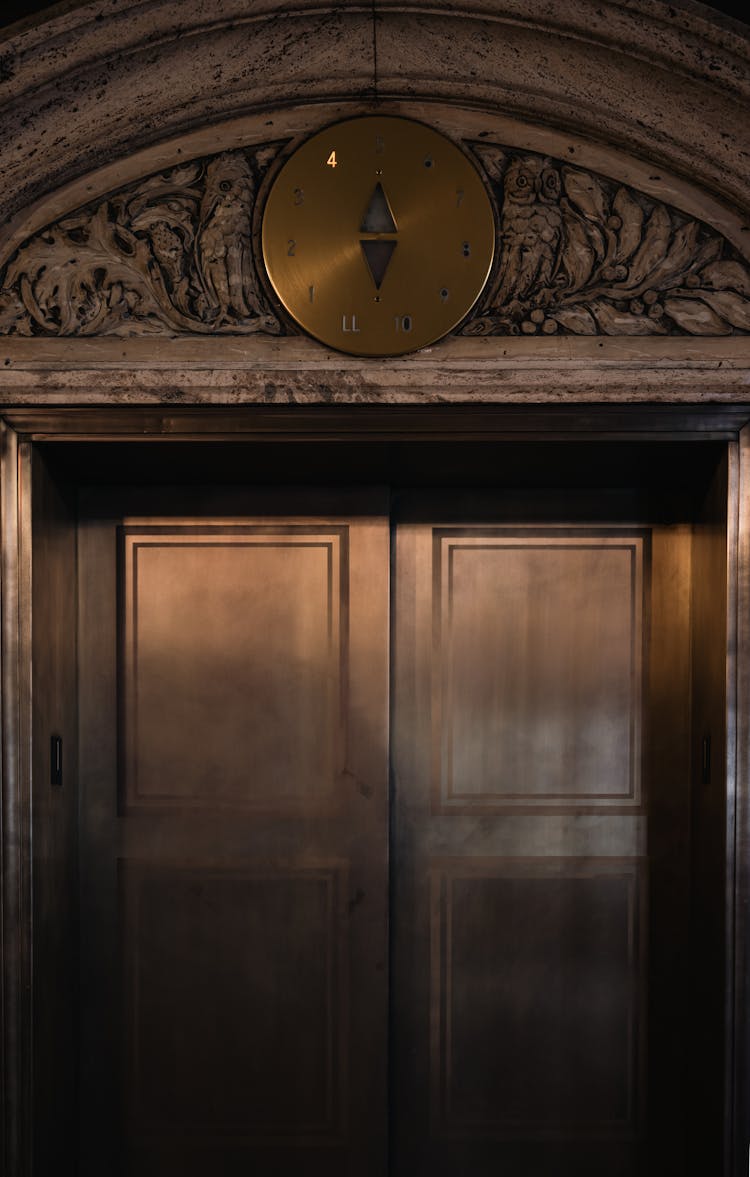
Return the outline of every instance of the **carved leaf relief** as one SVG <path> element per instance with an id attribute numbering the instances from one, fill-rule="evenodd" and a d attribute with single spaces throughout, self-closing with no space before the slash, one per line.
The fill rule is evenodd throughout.
<path id="1" fill-rule="evenodd" d="M 30 238 L 7 264 L 0 288 L 0 332 L 7 334 L 65 336 L 136 335 L 151 333 L 280 333 L 281 327 L 260 286 L 253 249 L 252 221 L 256 192 L 268 151 L 263 149 L 253 154 L 233 150 L 153 176 L 68 217 Z"/>
<path id="2" fill-rule="evenodd" d="M 584 336 L 723 336 L 750 332 L 750 266 L 724 237 L 707 225 L 629 187 L 546 156 L 477 143 L 469 145 L 485 174 L 495 205 L 498 233 L 495 267 L 463 335 L 566 334 Z M 254 149 L 229 151 L 148 177 L 64 218 L 26 240 L 0 273 L 0 335 L 55 336 L 282 333 L 291 331 L 260 280 L 256 243 L 258 187 L 277 146 L 265 145 Z"/>
<path id="3" fill-rule="evenodd" d="M 483 167 L 496 203 L 498 222 L 498 261 L 477 312 L 463 328 L 464 335 L 552 334 L 641 336 L 648 335 L 720 336 L 750 331 L 750 269 L 722 236 L 706 225 L 628 187 L 541 155 L 510 152 L 493 145 L 471 144 Z"/>

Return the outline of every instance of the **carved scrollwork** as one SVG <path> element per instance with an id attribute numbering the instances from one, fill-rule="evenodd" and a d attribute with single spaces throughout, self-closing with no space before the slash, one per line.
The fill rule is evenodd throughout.
<path id="1" fill-rule="evenodd" d="M 628 187 L 541 155 L 509 151 L 489 144 L 470 145 L 483 166 L 498 206 L 498 263 L 477 312 L 461 331 L 466 335 L 552 334 L 637 336 L 654 335 L 720 336 L 750 332 L 750 270 L 723 237 L 706 225 Z"/>
<path id="2" fill-rule="evenodd" d="M 460 331 L 465 335 L 563 334 L 585 336 L 721 336 L 750 333 L 750 267 L 728 241 L 713 228 L 625 185 L 543 155 L 522 152 L 487 143 L 468 144 L 484 171 L 497 208 L 498 242 L 495 267 L 476 309 Z M 128 336 L 148 334 L 280 334 L 294 329 L 283 325 L 260 280 L 253 234 L 257 188 L 278 146 L 266 145 L 254 149 L 228 151 L 150 176 L 61 219 L 24 242 L 0 273 L 0 335 L 51 336 Z"/>
<path id="3" fill-rule="evenodd" d="M 153 333 L 280 333 L 281 327 L 260 285 L 253 250 L 252 221 L 258 182 L 275 149 L 259 149 L 254 152 L 230 151 L 152 176 L 57 222 L 24 243 L 6 267 L 0 289 L 0 334 L 57 336 L 134 335 Z"/>

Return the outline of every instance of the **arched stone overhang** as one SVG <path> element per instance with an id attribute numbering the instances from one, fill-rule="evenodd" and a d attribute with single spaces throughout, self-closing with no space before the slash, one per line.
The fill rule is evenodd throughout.
<path id="1" fill-rule="evenodd" d="M 605 189 L 605 218 L 620 187 L 641 201 L 644 226 L 657 205 L 670 211 L 662 255 L 680 246 L 675 237 L 694 223 L 723 241 L 719 261 L 745 262 L 750 251 L 750 138 L 744 112 L 750 81 L 748 40 L 743 27 L 691 3 L 576 4 L 551 12 L 546 4 L 483 3 L 464 8 L 433 5 L 211 5 L 193 3 L 60 6 L 47 21 L 12 29 L 2 49 L 2 173 L 0 263 L 5 265 L 39 231 L 158 172 L 197 160 L 200 167 L 220 151 L 267 152 L 271 160 L 308 133 L 339 118 L 374 111 L 417 117 L 436 126 L 466 147 L 491 144 L 511 159 L 526 155 L 550 159 L 559 170 L 598 177 Z M 510 337 L 502 326 L 489 338 L 454 337 L 417 356 L 377 363 L 346 360 L 286 328 L 281 338 L 236 332 L 229 359 L 225 343 L 184 323 L 145 338 L 84 337 L 85 331 L 33 328 L 35 339 L 21 339 L 6 308 L 2 364 L 3 401 L 16 403 L 37 397 L 39 364 L 52 400 L 160 399 L 156 373 L 164 364 L 184 400 L 221 400 L 228 391 L 228 368 L 240 369 L 247 400 L 298 399 L 421 400 L 431 392 L 452 399 L 678 399 L 745 399 L 749 357 L 745 279 L 737 271 L 733 285 L 724 276 L 702 323 L 649 330 L 634 321 L 628 306 L 644 285 L 625 282 L 614 315 L 579 331 L 565 326 L 554 337 Z M 75 372 L 92 363 L 101 370 L 95 394 Z M 681 299 L 680 280 L 660 293 Z M 498 215 L 502 216 L 502 177 L 497 177 Z M 591 208 L 577 208 L 579 221 L 592 220 Z M 309 369 L 329 374 L 318 384 Z M 731 322 L 721 316 L 729 297 Z"/>
<path id="2" fill-rule="evenodd" d="M 2 47 L 2 108 L 3 220 L 68 181 L 155 143 L 246 114 L 341 101 L 426 101 L 507 116 L 617 146 L 624 152 L 671 170 L 746 211 L 750 173 L 749 132 L 741 111 L 749 96 L 748 37 L 743 27 L 685 0 L 672 6 L 653 0 L 619 3 L 578 0 L 561 8 L 540 1 L 482 0 L 475 4 L 247 4 L 226 0 L 208 6 L 198 0 L 61 5 L 49 19 L 9 33 Z"/>

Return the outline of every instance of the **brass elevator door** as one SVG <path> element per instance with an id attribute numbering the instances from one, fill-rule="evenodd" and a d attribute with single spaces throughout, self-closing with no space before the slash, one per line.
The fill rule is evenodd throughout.
<path id="1" fill-rule="evenodd" d="M 386 1167 L 387 924 L 388 521 L 382 494 L 147 494 L 135 492 L 84 496 L 79 534 L 82 829 L 81 1174 L 150 1177 L 261 1174 L 382 1175 Z"/>
<path id="2" fill-rule="evenodd" d="M 395 535 L 392 742 L 392 1158 L 395 1177 L 454 1175 L 528 1177 L 639 1177 L 688 1173 L 683 1082 L 688 1051 L 685 994 L 689 781 L 689 527 L 633 526 L 631 513 L 595 501 L 529 493 L 511 505 L 487 494 L 403 496 Z"/>
<path id="3" fill-rule="evenodd" d="M 682 692 L 688 680 L 687 601 L 683 586 L 690 532 L 579 518 L 560 522 L 560 506 L 508 520 L 486 496 L 462 513 L 441 514 L 441 499 L 392 519 L 386 492 L 82 490 L 79 527 L 81 815 L 81 1177 L 264 1173 L 351 1177 L 575 1175 L 668 1173 L 683 1115 L 678 1073 L 685 1015 L 668 964 L 683 934 L 681 909 L 666 886 L 683 868 L 689 735 Z M 671 1152 L 649 1132 L 655 1118 Z"/>

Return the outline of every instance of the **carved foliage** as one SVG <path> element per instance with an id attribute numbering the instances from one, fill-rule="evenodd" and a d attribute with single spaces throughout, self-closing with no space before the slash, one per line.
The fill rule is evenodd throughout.
<path id="1" fill-rule="evenodd" d="M 504 150 L 491 145 L 471 145 L 484 168 L 498 205 L 498 262 L 476 316 L 462 329 L 465 335 L 553 334 L 560 332 L 578 335 L 684 335 L 717 336 L 750 332 L 750 269 L 716 231 L 634 190 L 547 157 Z"/>
<path id="2" fill-rule="evenodd" d="M 498 229 L 497 261 L 485 292 L 463 335 L 566 334 L 723 336 L 750 332 L 750 267 L 718 232 L 658 201 L 618 183 L 551 158 L 484 143 L 470 145 L 485 172 L 496 206 Z M 0 335 L 55 336 L 282 333 L 282 326 L 259 279 L 253 232 L 258 183 L 278 147 L 271 145 L 245 151 L 227 151 L 147 178 L 82 209 L 26 240 L 0 274 Z"/>
<path id="3" fill-rule="evenodd" d="M 280 324 L 267 302 L 259 282 L 253 253 L 252 218 L 258 182 L 274 149 L 262 149 L 252 154 L 239 151 L 227 152 L 154 175 L 72 215 L 30 238 L 9 262 L 0 287 L 0 334 L 57 336 L 136 335 L 147 333 L 280 333 Z"/>

